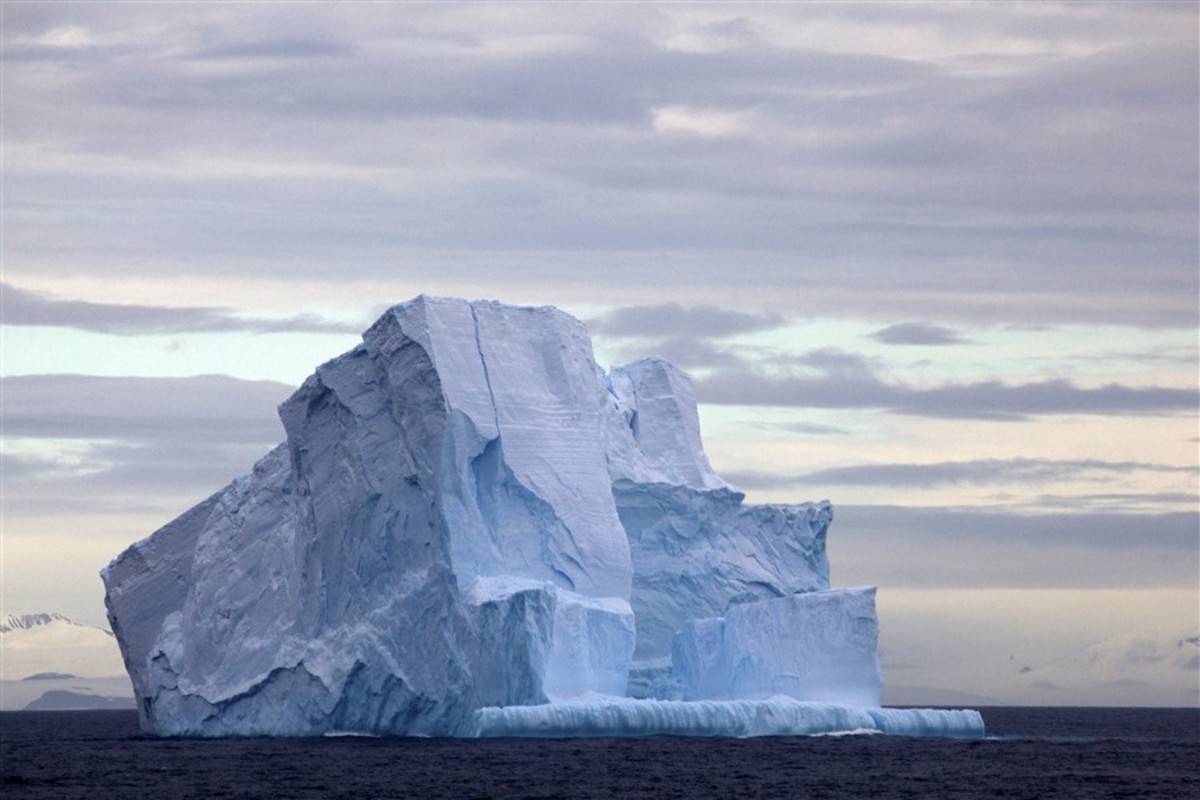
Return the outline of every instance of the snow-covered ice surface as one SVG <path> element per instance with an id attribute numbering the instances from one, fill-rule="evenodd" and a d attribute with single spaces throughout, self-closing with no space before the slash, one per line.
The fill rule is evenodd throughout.
<path id="1" fill-rule="evenodd" d="M 103 572 L 109 617 L 134 688 L 143 730 L 160 735 L 317 735 L 331 733 L 474 736 L 497 725 L 517 736 L 525 719 L 534 735 L 547 719 L 575 719 L 588 731 L 620 707 L 638 719 L 669 707 L 675 730 L 721 734 L 886 728 L 865 707 L 878 705 L 879 684 L 873 592 L 830 590 L 825 538 L 833 514 L 829 503 L 753 507 L 713 471 L 703 450 L 691 382 L 662 359 L 647 359 L 606 372 L 596 364 L 584 325 L 559 310 L 421 297 L 388 310 L 364 335 L 361 345 L 324 364 L 278 409 L 288 438 L 243 476 L 117 557 Z M 690 701 L 666 706 L 611 699 L 630 693 Z M 912 729 L 955 731 L 957 723 L 929 718 Z M 653 731 L 658 723 L 644 721 L 614 731 Z"/>

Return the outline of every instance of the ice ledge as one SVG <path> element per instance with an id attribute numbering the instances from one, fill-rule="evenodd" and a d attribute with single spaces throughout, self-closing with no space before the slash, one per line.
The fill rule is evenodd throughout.
<path id="1" fill-rule="evenodd" d="M 487 707 L 475 712 L 476 737 L 531 737 L 554 738 L 598 736 L 642 736 L 657 735 L 730 737 L 819 735 L 841 733 L 875 733 L 981 739 L 986 734 L 981 714 L 972 710 L 859 708 L 848 705 L 799 701 L 783 695 L 759 700 L 695 701 L 644 700 L 599 696 L 582 700 L 531 706 Z"/>

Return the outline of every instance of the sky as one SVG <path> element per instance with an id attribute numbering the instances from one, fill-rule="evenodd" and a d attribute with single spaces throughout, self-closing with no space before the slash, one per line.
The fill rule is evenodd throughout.
<path id="1" fill-rule="evenodd" d="M 101 569 L 115 554 L 228 482 L 283 437 L 274 409 L 319 363 L 348 349 L 384 307 L 422 293 L 560 306 L 588 322 L 603 366 L 658 353 L 693 375 L 710 460 L 754 502 L 834 501 L 830 549 L 834 585 L 878 585 L 886 682 L 997 702 L 1179 705 L 1200 703 L 1200 392 L 1200 107 L 1197 6 L 1193 3 L 494 4 L 4 3 L 0 8 L 2 146 L 0 361 L 4 613 L 51 610 L 103 624 Z"/>

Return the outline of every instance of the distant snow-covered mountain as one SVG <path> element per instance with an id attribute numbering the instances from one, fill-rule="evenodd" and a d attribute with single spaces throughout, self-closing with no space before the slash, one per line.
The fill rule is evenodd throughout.
<path id="1" fill-rule="evenodd" d="M 107 630 L 75 621 L 61 614 L 49 612 L 26 614 L 11 614 L 0 619 L 0 681 L 20 680 L 39 673 L 63 673 L 75 676 L 108 677 L 121 675 L 125 672 L 115 637 Z"/>
<path id="2" fill-rule="evenodd" d="M 59 613 L 44 612 L 28 614 L 13 614 L 0 618 L 0 710 L 85 708 L 129 708 L 132 689 L 124 668 L 115 637 L 107 630 L 73 620 Z"/>
<path id="3" fill-rule="evenodd" d="M 9 614 L 0 621 L 0 634 L 21 630 L 32 630 L 54 622 L 67 622 L 73 624 L 79 624 L 62 615 L 55 612 L 45 612 L 22 615 Z"/>
<path id="4" fill-rule="evenodd" d="M 1151 625 L 1132 631 L 1128 631 L 1093 644 L 1073 655 L 1035 668 L 1022 669 L 1021 681 L 1048 704 L 1064 702 L 1119 706 L 1151 705 L 1200 706 L 1200 634 L 1194 629 Z"/>

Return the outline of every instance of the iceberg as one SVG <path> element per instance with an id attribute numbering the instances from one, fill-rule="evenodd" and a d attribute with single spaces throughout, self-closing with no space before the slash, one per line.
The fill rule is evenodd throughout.
<path id="1" fill-rule="evenodd" d="M 122 553 L 103 571 L 109 620 L 131 680 L 143 731 L 164 736 L 375 734 L 448 736 L 637 734 L 754 735 L 862 731 L 978 736 L 983 724 L 975 713 L 880 709 L 874 589 L 831 590 L 824 541 L 833 516 L 829 502 L 755 507 L 715 473 L 705 456 L 691 381 L 666 360 L 646 359 L 605 372 L 596 362 L 585 326 L 560 310 L 422 296 L 389 309 L 350 351 L 321 365 L 278 409 L 287 437 L 249 472 Z"/>

